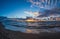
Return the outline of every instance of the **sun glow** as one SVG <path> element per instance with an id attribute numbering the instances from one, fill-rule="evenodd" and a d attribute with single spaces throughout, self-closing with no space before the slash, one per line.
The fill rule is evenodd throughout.
<path id="1" fill-rule="evenodd" d="M 40 14 L 37 12 L 32 13 L 35 15 L 33 16 L 38 16 Z"/>
<path id="2" fill-rule="evenodd" d="M 25 21 L 30 22 L 34 22 L 36 21 L 32 19 L 28 19 Z"/>

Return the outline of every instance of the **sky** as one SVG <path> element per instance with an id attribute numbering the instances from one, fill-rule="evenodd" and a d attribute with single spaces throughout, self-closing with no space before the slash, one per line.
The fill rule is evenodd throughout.
<path id="1" fill-rule="evenodd" d="M 24 18 L 28 16 L 37 17 L 46 17 L 51 16 L 52 12 L 54 16 L 55 15 L 58 15 L 56 16 L 60 15 L 60 11 L 59 13 L 60 9 L 60 1 L 58 0 L 57 1 L 57 2 L 54 0 L 53 1 L 52 3 L 52 1 L 48 2 L 50 1 L 38 0 L 0 0 L 0 16 L 5 16 L 11 18 Z M 54 11 L 52 11 L 53 9 Z M 50 2 L 51 2 L 51 3 L 50 4 Z M 55 3 L 56 3 L 56 4 L 55 5 Z M 55 10 L 55 9 L 56 9 L 57 10 Z M 50 12 L 47 12 L 48 11 Z M 55 12 L 56 11 L 56 14 Z"/>

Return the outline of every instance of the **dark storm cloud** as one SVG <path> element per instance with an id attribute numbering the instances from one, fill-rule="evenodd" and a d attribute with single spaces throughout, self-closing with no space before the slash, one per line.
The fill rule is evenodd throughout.
<path id="1" fill-rule="evenodd" d="M 56 8 L 49 10 L 45 10 L 45 12 L 41 15 L 37 16 L 40 17 L 48 17 L 52 15 L 54 16 L 59 15 L 60 15 L 60 8 Z"/>

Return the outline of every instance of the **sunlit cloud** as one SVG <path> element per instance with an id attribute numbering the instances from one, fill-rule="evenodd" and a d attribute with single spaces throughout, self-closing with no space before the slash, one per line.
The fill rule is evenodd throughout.
<path id="1" fill-rule="evenodd" d="M 24 11 L 24 13 L 29 15 L 33 15 L 34 14 L 30 11 Z"/>
<path id="2" fill-rule="evenodd" d="M 29 11 L 24 11 L 24 13 L 33 17 L 35 17 L 39 16 L 39 12 L 35 12 Z"/>

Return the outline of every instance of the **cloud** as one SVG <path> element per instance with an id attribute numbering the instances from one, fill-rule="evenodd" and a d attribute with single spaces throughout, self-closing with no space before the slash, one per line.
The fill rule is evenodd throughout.
<path id="1" fill-rule="evenodd" d="M 29 0 L 30 4 L 31 2 L 31 7 L 38 7 L 40 9 L 44 9 L 44 12 L 40 12 L 39 10 L 39 15 L 36 17 L 44 17 L 55 16 L 59 16 L 60 14 L 60 0 Z M 33 13 L 33 12 L 32 11 L 32 13 Z"/>
<path id="2" fill-rule="evenodd" d="M 30 4 L 31 2 L 31 7 L 36 7 L 40 8 L 49 9 L 56 7 L 57 7 L 57 5 L 60 1 L 60 0 L 29 0 Z"/>
<path id="3" fill-rule="evenodd" d="M 38 16 L 39 17 L 44 17 L 55 16 L 59 16 L 60 14 L 60 8 L 56 8 L 49 10 L 45 10 L 45 12 L 43 14 Z"/>
<path id="4" fill-rule="evenodd" d="M 29 11 L 24 11 L 24 13 L 29 15 L 33 15 L 33 12 Z"/>
<path id="5" fill-rule="evenodd" d="M 35 17 L 35 16 L 39 16 L 39 12 L 35 12 L 29 11 L 24 11 L 25 14 Z"/>

